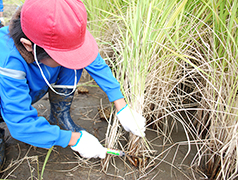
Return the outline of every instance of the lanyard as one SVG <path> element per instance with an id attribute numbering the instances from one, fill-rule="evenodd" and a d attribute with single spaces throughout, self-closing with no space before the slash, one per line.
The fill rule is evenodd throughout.
<path id="1" fill-rule="evenodd" d="M 36 45 L 35 43 L 33 47 L 34 49 L 34 58 L 38 67 L 39 67 L 41 74 L 44 80 L 49 87 L 52 91 L 59 95 L 68 96 L 72 94 L 76 90 L 77 76 L 76 70 L 74 70 L 75 74 L 75 79 L 73 89 L 70 93 L 66 94 L 64 93 L 60 93 L 55 90 L 50 84 L 46 78 L 43 72 L 43 71 L 40 66 L 37 58 L 36 51 Z"/>

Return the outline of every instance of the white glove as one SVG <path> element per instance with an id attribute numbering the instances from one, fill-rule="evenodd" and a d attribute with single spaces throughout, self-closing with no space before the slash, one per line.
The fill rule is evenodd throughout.
<path id="1" fill-rule="evenodd" d="M 3 24 L 1 25 L 5 25 L 4 17 L 0 17 L 0 22 Z"/>
<path id="2" fill-rule="evenodd" d="M 103 159 L 106 157 L 106 153 L 107 149 L 102 146 L 96 137 L 95 137 L 89 133 L 85 131 L 80 131 L 81 135 L 77 142 L 74 146 L 71 146 L 71 149 L 78 152 L 82 157 L 87 158 L 95 158 L 99 157 Z"/>
<path id="3" fill-rule="evenodd" d="M 117 114 L 117 116 L 120 122 L 126 131 L 131 132 L 135 135 L 142 137 L 146 136 L 145 135 L 145 125 L 146 121 L 144 117 L 128 107 L 128 105 L 125 106 L 125 107 L 120 110 Z"/>

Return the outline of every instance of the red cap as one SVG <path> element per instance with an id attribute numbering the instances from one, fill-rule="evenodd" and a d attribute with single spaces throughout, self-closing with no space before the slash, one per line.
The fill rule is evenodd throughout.
<path id="1" fill-rule="evenodd" d="M 63 66 L 72 69 L 80 69 L 85 67 L 93 62 L 96 58 L 98 54 L 98 47 L 96 41 L 86 28 L 87 24 L 87 13 L 84 4 L 79 0 L 26 0 L 22 7 L 21 14 L 21 23 L 22 29 L 25 35 L 33 42 L 37 45 L 41 47 L 58 63 Z"/>

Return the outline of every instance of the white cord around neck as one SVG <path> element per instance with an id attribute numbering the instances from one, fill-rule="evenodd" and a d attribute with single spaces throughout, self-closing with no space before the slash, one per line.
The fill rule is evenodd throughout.
<path id="1" fill-rule="evenodd" d="M 36 63 L 40 70 L 42 76 L 44 80 L 49 87 L 52 91 L 59 95 L 68 96 L 72 94 L 76 90 L 77 82 L 77 74 L 76 70 L 74 70 L 75 74 L 75 80 L 74 84 L 73 89 L 70 93 L 66 94 L 67 93 L 60 93 L 58 92 L 54 89 L 53 88 L 48 81 L 45 76 L 42 69 L 41 68 L 37 59 L 36 50 L 36 45 L 35 43 L 33 47 L 34 49 L 34 58 Z"/>

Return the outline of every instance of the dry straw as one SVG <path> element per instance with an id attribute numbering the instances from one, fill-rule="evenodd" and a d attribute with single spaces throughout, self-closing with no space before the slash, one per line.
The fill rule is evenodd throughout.
<path id="1" fill-rule="evenodd" d="M 131 135 L 127 136 L 121 128 L 116 118 L 110 120 L 106 137 L 107 147 L 120 148 L 133 154 L 140 154 L 146 157 L 150 157 L 148 164 L 158 165 L 162 162 L 166 162 L 174 169 L 189 167 L 191 172 L 186 171 L 186 177 L 193 180 L 199 174 L 200 176 L 215 179 L 235 179 L 237 175 L 237 96 L 238 86 L 237 61 L 238 55 L 237 16 L 238 2 L 229 0 L 191 1 L 163 0 L 159 1 L 139 0 L 135 1 L 113 0 L 105 2 L 97 1 L 97 5 L 85 0 L 90 16 L 89 28 L 93 31 L 97 27 L 95 33 L 98 41 L 101 45 L 101 51 L 110 66 L 115 76 L 121 83 L 123 93 L 128 103 L 134 109 L 146 117 L 148 130 L 155 132 L 157 137 L 150 139 L 141 139 Z M 176 165 L 176 152 L 172 161 L 168 162 L 163 158 L 164 153 L 175 147 L 180 148 L 185 145 L 188 147 L 182 161 Z M 174 142 L 173 133 L 177 130 L 182 130 L 186 138 L 182 141 Z M 137 178 L 148 176 L 155 169 L 145 165 L 139 169 L 143 173 Z M 162 144 L 154 144 L 152 140 L 163 138 Z M 103 166 L 108 167 L 111 157 L 108 157 Z M 186 159 L 193 154 L 189 164 L 185 164 Z M 127 143 L 122 145 L 121 139 L 127 139 Z M 163 146 L 162 153 L 157 147 Z"/>

